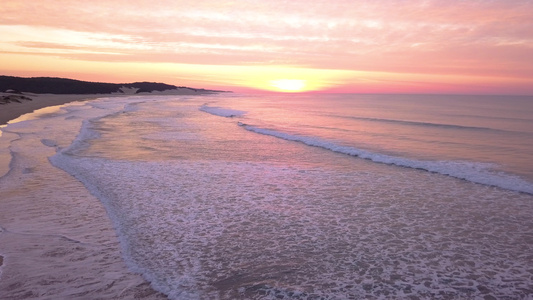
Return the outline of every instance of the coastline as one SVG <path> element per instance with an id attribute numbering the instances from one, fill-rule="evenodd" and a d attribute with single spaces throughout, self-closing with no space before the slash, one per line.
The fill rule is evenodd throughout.
<path id="1" fill-rule="evenodd" d="M 13 102 L 2 104 L 0 104 L 0 126 L 5 125 L 10 121 L 15 119 L 25 114 L 30 113 L 38 109 L 53 106 L 61 105 L 77 101 L 83 101 L 105 97 L 118 97 L 133 96 L 137 95 L 141 96 L 152 95 L 194 95 L 211 94 L 214 92 L 206 91 L 197 92 L 193 90 L 185 88 L 174 89 L 161 92 L 141 93 L 137 94 L 129 93 L 93 94 L 42 94 L 26 93 L 20 94 L 0 93 L 0 97 L 12 95 L 17 96 L 24 96 L 29 98 L 32 100 L 22 100 L 19 102 Z"/>
<path id="2" fill-rule="evenodd" d="M 56 148 L 45 145 L 39 140 L 31 140 L 30 143 L 15 144 L 14 157 L 8 173 L 0 177 L 0 184 L 2 191 L 0 218 L 0 299 L 47 299 L 88 297 L 94 299 L 167 299 L 167 296 L 153 289 L 141 275 L 129 269 L 124 260 L 116 232 L 101 202 L 88 191 L 79 181 L 63 171 L 51 165 L 47 159 L 56 152 Z M 81 101 L 105 97 L 116 97 L 133 96 L 129 94 L 67 95 L 35 94 L 24 93 L 33 100 L 16 101 L 0 105 L 0 125 L 4 125 L 24 115 L 46 107 L 61 105 L 75 101 Z M 204 94 L 188 90 L 176 91 L 136 94 L 138 95 L 183 95 Z M 58 187 L 48 183 L 59 180 L 64 184 L 65 196 L 50 196 Z M 4 137 L 12 143 L 19 143 L 16 139 Z M 18 156 L 24 157 L 25 165 L 20 163 Z M 61 264 L 57 264 L 57 257 L 61 257 Z"/>
<path id="3" fill-rule="evenodd" d="M 67 95 L 45 94 L 34 94 L 26 93 L 23 95 L 33 100 L 23 100 L 20 102 L 12 102 L 0 105 L 0 125 L 5 125 L 10 121 L 15 119 L 23 115 L 45 107 L 60 105 L 69 103 L 69 102 L 89 100 L 103 97 L 114 96 L 114 94 L 91 94 L 85 95 L 79 94 L 73 95 L 69 94 Z M 9 95 L 13 94 L 0 93 L 0 96 Z"/>

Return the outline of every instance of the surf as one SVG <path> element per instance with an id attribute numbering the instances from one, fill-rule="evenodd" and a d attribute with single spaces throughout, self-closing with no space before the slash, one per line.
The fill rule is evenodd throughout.
<path id="1" fill-rule="evenodd" d="M 320 148 L 331 151 L 372 161 L 378 163 L 422 170 L 443 175 L 449 176 L 479 184 L 497 187 L 513 191 L 521 192 L 529 194 L 533 194 L 533 185 L 517 176 L 500 172 L 494 171 L 495 164 L 463 161 L 428 161 L 412 159 L 384 154 L 361 149 L 354 147 L 341 145 L 334 142 L 316 137 L 298 135 L 286 133 L 281 131 L 257 127 L 238 122 L 239 126 L 251 132 L 271 136 L 289 141 L 299 142 L 306 145 Z"/>
<path id="2" fill-rule="evenodd" d="M 346 116 L 331 116 L 333 117 L 354 120 L 367 121 L 371 122 L 386 123 L 396 124 L 408 126 L 434 127 L 438 128 L 456 130 L 463 130 L 482 131 L 500 133 L 509 133 L 513 131 L 504 130 L 486 127 L 467 126 L 452 124 L 439 123 L 425 122 L 406 120 L 387 119 L 379 118 L 356 117 Z"/>

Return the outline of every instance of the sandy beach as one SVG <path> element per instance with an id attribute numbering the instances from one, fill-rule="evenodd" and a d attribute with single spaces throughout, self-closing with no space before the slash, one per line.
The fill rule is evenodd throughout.
<path id="1" fill-rule="evenodd" d="M 9 145 L 11 153 L 4 151 L 5 168 L 9 165 L 9 172 L 3 176 L 4 172 L 0 174 L 1 205 L 0 214 L 0 299 L 166 299 L 166 296 L 152 289 L 142 277 L 128 269 L 121 255 L 120 245 L 117 239 L 116 233 L 100 201 L 89 193 L 81 183 L 65 172 L 52 166 L 47 159 L 55 153 L 56 148 L 38 139 L 30 139 L 23 143 L 17 142 L 17 135 L 6 130 L 1 137 Z M 4 124 L 25 114 L 41 108 L 63 104 L 74 101 L 121 95 L 46 95 L 24 94 L 33 99 L 12 102 L 0 105 L 0 124 Z M 62 181 L 65 192 L 60 198 L 53 191 L 59 188 L 46 183 L 53 179 Z M 65 138 L 64 142 L 69 143 L 75 136 L 77 130 L 73 130 L 73 135 Z M 174 94 L 193 94 L 191 90 L 185 90 Z M 62 257 L 62 263 L 57 265 L 58 257 Z"/>
<path id="2" fill-rule="evenodd" d="M 53 94 L 36 94 L 28 93 L 20 94 L 0 93 L 0 99 L 10 96 L 21 98 L 21 95 L 32 100 L 19 99 L 20 102 L 13 101 L 4 104 L 0 100 L 0 125 L 4 125 L 9 121 L 15 119 L 24 114 L 30 113 L 36 110 L 47 107 L 65 104 L 71 102 L 88 100 L 103 97 L 116 97 L 131 96 L 133 93 L 124 93 L 102 94 L 67 94 L 63 95 Z M 160 92 L 155 91 L 150 93 L 140 93 L 137 95 L 194 95 L 203 93 L 194 90 L 186 88 L 181 88 L 177 89 Z"/>
<path id="3" fill-rule="evenodd" d="M 63 95 L 41 94 L 41 95 L 25 93 L 24 96 L 29 98 L 32 100 L 20 100 L 20 102 L 12 102 L 4 104 L 0 104 L 0 125 L 4 125 L 9 121 L 15 119 L 24 114 L 33 112 L 35 110 L 50 106 L 62 105 L 71 102 L 97 98 L 105 95 Z M 14 94 L 0 93 L 0 97 L 13 95 Z"/>

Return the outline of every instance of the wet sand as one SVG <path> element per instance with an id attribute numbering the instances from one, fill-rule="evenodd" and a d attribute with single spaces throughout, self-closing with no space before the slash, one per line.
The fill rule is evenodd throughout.
<path id="1" fill-rule="evenodd" d="M 0 269 L 0 299 L 167 299 L 164 295 L 157 292 L 139 275 L 129 270 L 122 258 L 116 235 L 104 209 L 98 200 L 87 192 L 83 185 L 69 175 L 47 163 L 46 156 L 34 158 L 29 166 L 15 163 L 10 173 L 0 179 L 2 194 L 0 216 L 0 252 L 3 257 L 3 264 Z M 51 177 L 62 182 L 62 187 L 48 185 Z M 58 197 L 55 191 L 59 188 L 64 189 L 65 193 Z"/>

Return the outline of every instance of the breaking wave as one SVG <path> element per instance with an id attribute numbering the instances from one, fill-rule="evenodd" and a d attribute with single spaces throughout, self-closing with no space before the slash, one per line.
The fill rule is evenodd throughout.
<path id="1" fill-rule="evenodd" d="M 533 185 L 517 176 L 495 171 L 493 169 L 496 165 L 487 163 L 476 163 L 464 161 L 441 161 L 417 160 L 373 152 L 349 146 L 340 145 L 334 142 L 315 137 L 296 135 L 270 129 L 255 127 L 239 122 L 239 125 L 249 131 L 265 135 L 272 136 L 286 140 L 300 142 L 306 145 L 326 149 L 335 152 L 366 159 L 374 162 L 422 170 L 449 176 L 469 181 L 475 183 L 482 184 L 525 193 L 533 194 Z"/>

